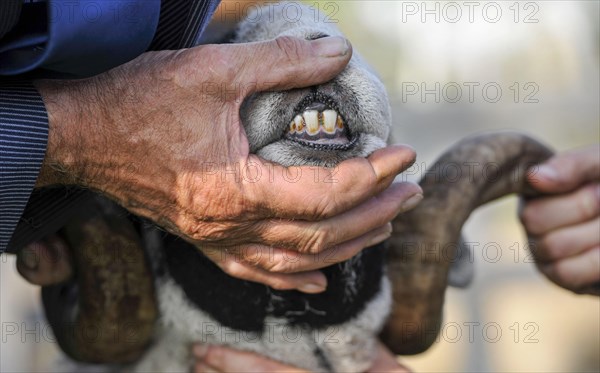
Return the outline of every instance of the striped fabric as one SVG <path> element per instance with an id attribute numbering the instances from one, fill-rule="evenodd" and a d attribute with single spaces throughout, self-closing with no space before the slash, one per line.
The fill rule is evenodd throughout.
<path id="1" fill-rule="evenodd" d="M 216 9 L 220 1 L 216 0 L 162 0 L 159 23 L 155 37 L 150 47 L 150 50 L 173 50 L 193 47 L 196 43 L 201 33 L 207 25 L 211 15 Z"/>
<path id="2" fill-rule="evenodd" d="M 189 19 L 188 17 L 187 27 L 184 32 L 181 44 L 181 48 L 189 48 L 195 46 L 199 39 L 201 34 L 209 23 L 210 19 L 220 2 L 220 0 L 192 0 L 192 6 Z"/>
<path id="3" fill-rule="evenodd" d="M 0 39 L 9 31 L 15 26 L 18 21 L 22 6 L 21 0 L 0 0 Z"/>
<path id="4" fill-rule="evenodd" d="M 0 252 L 4 251 L 34 187 L 40 167 L 44 158 L 48 133 L 48 119 L 44 104 L 36 90 L 29 82 L 14 82 L 0 81 Z"/>
<path id="5" fill-rule="evenodd" d="M 155 36 L 149 49 L 152 50 L 158 50 L 179 49 L 181 41 L 186 25 L 185 21 L 190 13 L 191 0 L 162 0 L 160 14 L 159 22 Z"/>

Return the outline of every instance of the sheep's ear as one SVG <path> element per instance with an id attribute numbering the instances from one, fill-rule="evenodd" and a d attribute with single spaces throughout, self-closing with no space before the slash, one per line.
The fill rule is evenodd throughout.
<path id="1" fill-rule="evenodd" d="M 400 354 L 414 354 L 424 351 L 435 341 L 441 325 L 445 290 L 452 276 L 450 268 L 457 257 L 457 249 L 461 248 L 460 232 L 464 223 L 474 209 L 483 204 L 511 193 L 532 194 L 533 190 L 526 182 L 526 174 L 529 168 L 548 159 L 553 154 L 548 148 L 531 138 L 520 134 L 510 133 L 493 133 L 468 138 L 458 143 L 440 157 L 420 182 L 425 198 L 415 209 L 400 215 L 393 222 L 393 235 L 388 241 L 388 272 L 393 288 L 393 305 L 391 315 L 381 335 L 383 341 L 394 352 Z M 466 270 L 461 269 L 461 281 L 468 282 L 472 275 L 468 266 Z M 498 173 L 489 176 L 490 163 Z"/>
<path id="2" fill-rule="evenodd" d="M 139 358 L 151 341 L 158 312 L 152 272 L 138 234 L 126 212 L 108 200 L 98 197 L 95 206 L 98 212 L 88 219 L 69 222 L 61 233 L 70 247 L 75 278 L 70 282 L 42 288 L 42 298 L 47 318 L 62 350 L 74 360 L 90 363 L 102 363 L 119 364 L 133 362 Z"/>

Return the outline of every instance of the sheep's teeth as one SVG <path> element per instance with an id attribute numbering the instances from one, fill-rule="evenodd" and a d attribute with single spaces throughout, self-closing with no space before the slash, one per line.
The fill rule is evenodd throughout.
<path id="1" fill-rule="evenodd" d="M 302 114 L 295 117 L 291 122 L 289 126 L 289 134 L 304 134 L 310 136 L 316 136 L 320 133 L 322 134 L 333 135 L 344 130 L 344 123 L 340 115 L 334 109 L 328 109 L 321 112 L 316 110 L 307 110 Z"/>
<path id="2" fill-rule="evenodd" d="M 336 123 L 338 116 L 336 111 L 332 110 L 327 110 L 323 112 L 323 119 L 325 131 L 330 134 L 336 133 L 335 132 L 336 128 L 335 130 Z"/>
<path id="3" fill-rule="evenodd" d="M 318 133 L 319 129 L 319 126 L 318 111 L 313 110 L 309 110 L 304 112 L 304 119 L 307 125 L 309 135 L 314 135 Z"/>
<path id="4" fill-rule="evenodd" d="M 301 115 L 297 115 L 294 120 L 294 121 L 296 132 L 302 132 L 304 129 L 305 125 L 303 117 Z"/>

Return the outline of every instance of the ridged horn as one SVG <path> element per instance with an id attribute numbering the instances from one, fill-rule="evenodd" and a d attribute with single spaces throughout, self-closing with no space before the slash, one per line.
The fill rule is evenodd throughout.
<path id="1" fill-rule="evenodd" d="M 108 201 L 98 197 L 99 213 L 86 220 L 70 222 L 64 229 L 63 234 L 71 250 L 76 277 L 70 282 L 42 288 L 42 298 L 47 316 L 61 349 L 75 360 L 90 363 L 106 363 L 115 364 L 132 362 L 139 358 L 151 341 L 158 312 L 152 274 L 138 235 L 126 212 Z"/>
<path id="2" fill-rule="evenodd" d="M 514 193 L 532 197 L 536 194 L 526 182 L 527 173 L 530 168 L 548 159 L 553 154 L 547 147 L 527 136 L 514 133 L 493 133 L 468 138 L 460 141 L 443 154 L 424 176 L 420 183 L 425 197 L 417 208 L 396 218 L 393 222 L 393 235 L 388 241 L 388 274 L 393 286 L 393 309 L 381 336 L 385 344 L 397 354 L 417 354 L 429 348 L 439 333 L 449 268 L 458 247 L 463 225 L 474 209 L 490 201 Z"/>

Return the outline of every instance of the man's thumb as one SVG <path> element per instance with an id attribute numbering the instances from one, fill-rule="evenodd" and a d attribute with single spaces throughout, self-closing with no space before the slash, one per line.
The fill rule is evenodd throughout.
<path id="1" fill-rule="evenodd" d="M 311 41 L 289 36 L 283 36 L 269 41 L 235 45 L 239 69 L 238 82 L 250 88 L 246 90 L 247 94 L 260 91 L 283 90 L 307 87 L 324 83 L 330 80 L 340 73 L 347 65 L 352 55 L 352 48 L 349 42 L 344 37 L 326 37 Z"/>

